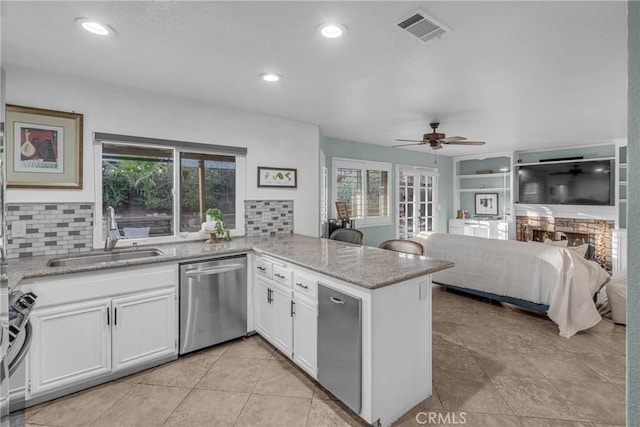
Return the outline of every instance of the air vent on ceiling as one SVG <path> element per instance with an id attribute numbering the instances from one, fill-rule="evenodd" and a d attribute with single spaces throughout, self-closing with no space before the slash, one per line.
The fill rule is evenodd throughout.
<path id="1" fill-rule="evenodd" d="M 439 37 L 449 30 L 422 12 L 417 12 L 410 16 L 398 24 L 399 27 L 426 43 L 434 39 Z"/>

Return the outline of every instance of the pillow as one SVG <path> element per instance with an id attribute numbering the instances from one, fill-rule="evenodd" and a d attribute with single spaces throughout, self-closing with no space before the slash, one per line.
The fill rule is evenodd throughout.
<path id="1" fill-rule="evenodd" d="M 577 254 L 582 257 L 586 257 L 586 256 L 589 246 L 588 244 L 581 244 L 583 245 L 573 246 L 567 246 L 567 248 L 573 251 Z"/>
<path id="2" fill-rule="evenodd" d="M 550 239 L 545 239 L 543 243 L 548 245 L 555 246 L 564 247 L 568 247 L 568 240 L 565 240 L 553 241 Z"/>

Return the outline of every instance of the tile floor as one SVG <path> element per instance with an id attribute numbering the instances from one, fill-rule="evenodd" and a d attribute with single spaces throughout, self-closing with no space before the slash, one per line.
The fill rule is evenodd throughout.
<path id="1" fill-rule="evenodd" d="M 595 327 L 568 340 L 557 336 L 557 327 L 545 317 L 434 287 L 433 344 L 434 394 L 399 419 L 395 426 L 419 426 L 415 416 L 424 425 L 461 425 L 471 426 L 572 427 L 625 425 L 625 328 L 605 320 Z M 363 424 L 358 419 L 257 335 L 190 355 L 156 368 L 28 409 L 25 414 L 26 426 L 258 426 L 341 426 Z"/>

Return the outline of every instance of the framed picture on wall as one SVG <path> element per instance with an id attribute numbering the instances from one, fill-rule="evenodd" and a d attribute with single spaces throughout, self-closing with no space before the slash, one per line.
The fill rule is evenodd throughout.
<path id="1" fill-rule="evenodd" d="M 285 168 L 263 167 L 258 167 L 258 178 L 257 187 L 264 187 L 291 188 L 297 188 L 297 169 Z"/>
<path id="2" fill-rule="evenodd" d="M 82 189 L 82 156 L 83 134 L 83 115 L 73 112 L 65 112 L 6 104 L 6 114 L 7 182 L 8 187 L 23 188 Z"/>
<path id="3" fill-rule="evenodd" d="M 498 215 L 498 193 L 475 193 L 475 215 Z"/>

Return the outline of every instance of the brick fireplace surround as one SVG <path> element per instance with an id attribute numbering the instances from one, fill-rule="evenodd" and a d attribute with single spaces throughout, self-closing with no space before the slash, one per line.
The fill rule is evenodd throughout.
<path id="1" fill-rule="evenodd" d="M 602 222 L 606 223 L 606 230 L 604 237 L 606 265 L 606 270 L 611 271 L 612 263 L 612 236 L 611 231 L 615 226 L 614 221 L 576 218 L 567 218 L 536 216 L 516 216 L 516 240 L 522 241 L 537 240 L 542 241 L 545 232 L 551 240 L 555 240 L 555 233 L 562 232 L 568 235 L 570 240 L 569 245 L 572 245 L 572 238 L 578 238 L 582 236 L 583 240 L 589 243 L 590 248 L 589 253 L 594 255 L 596 239 L 601 232 L 602 228 Z"/>

